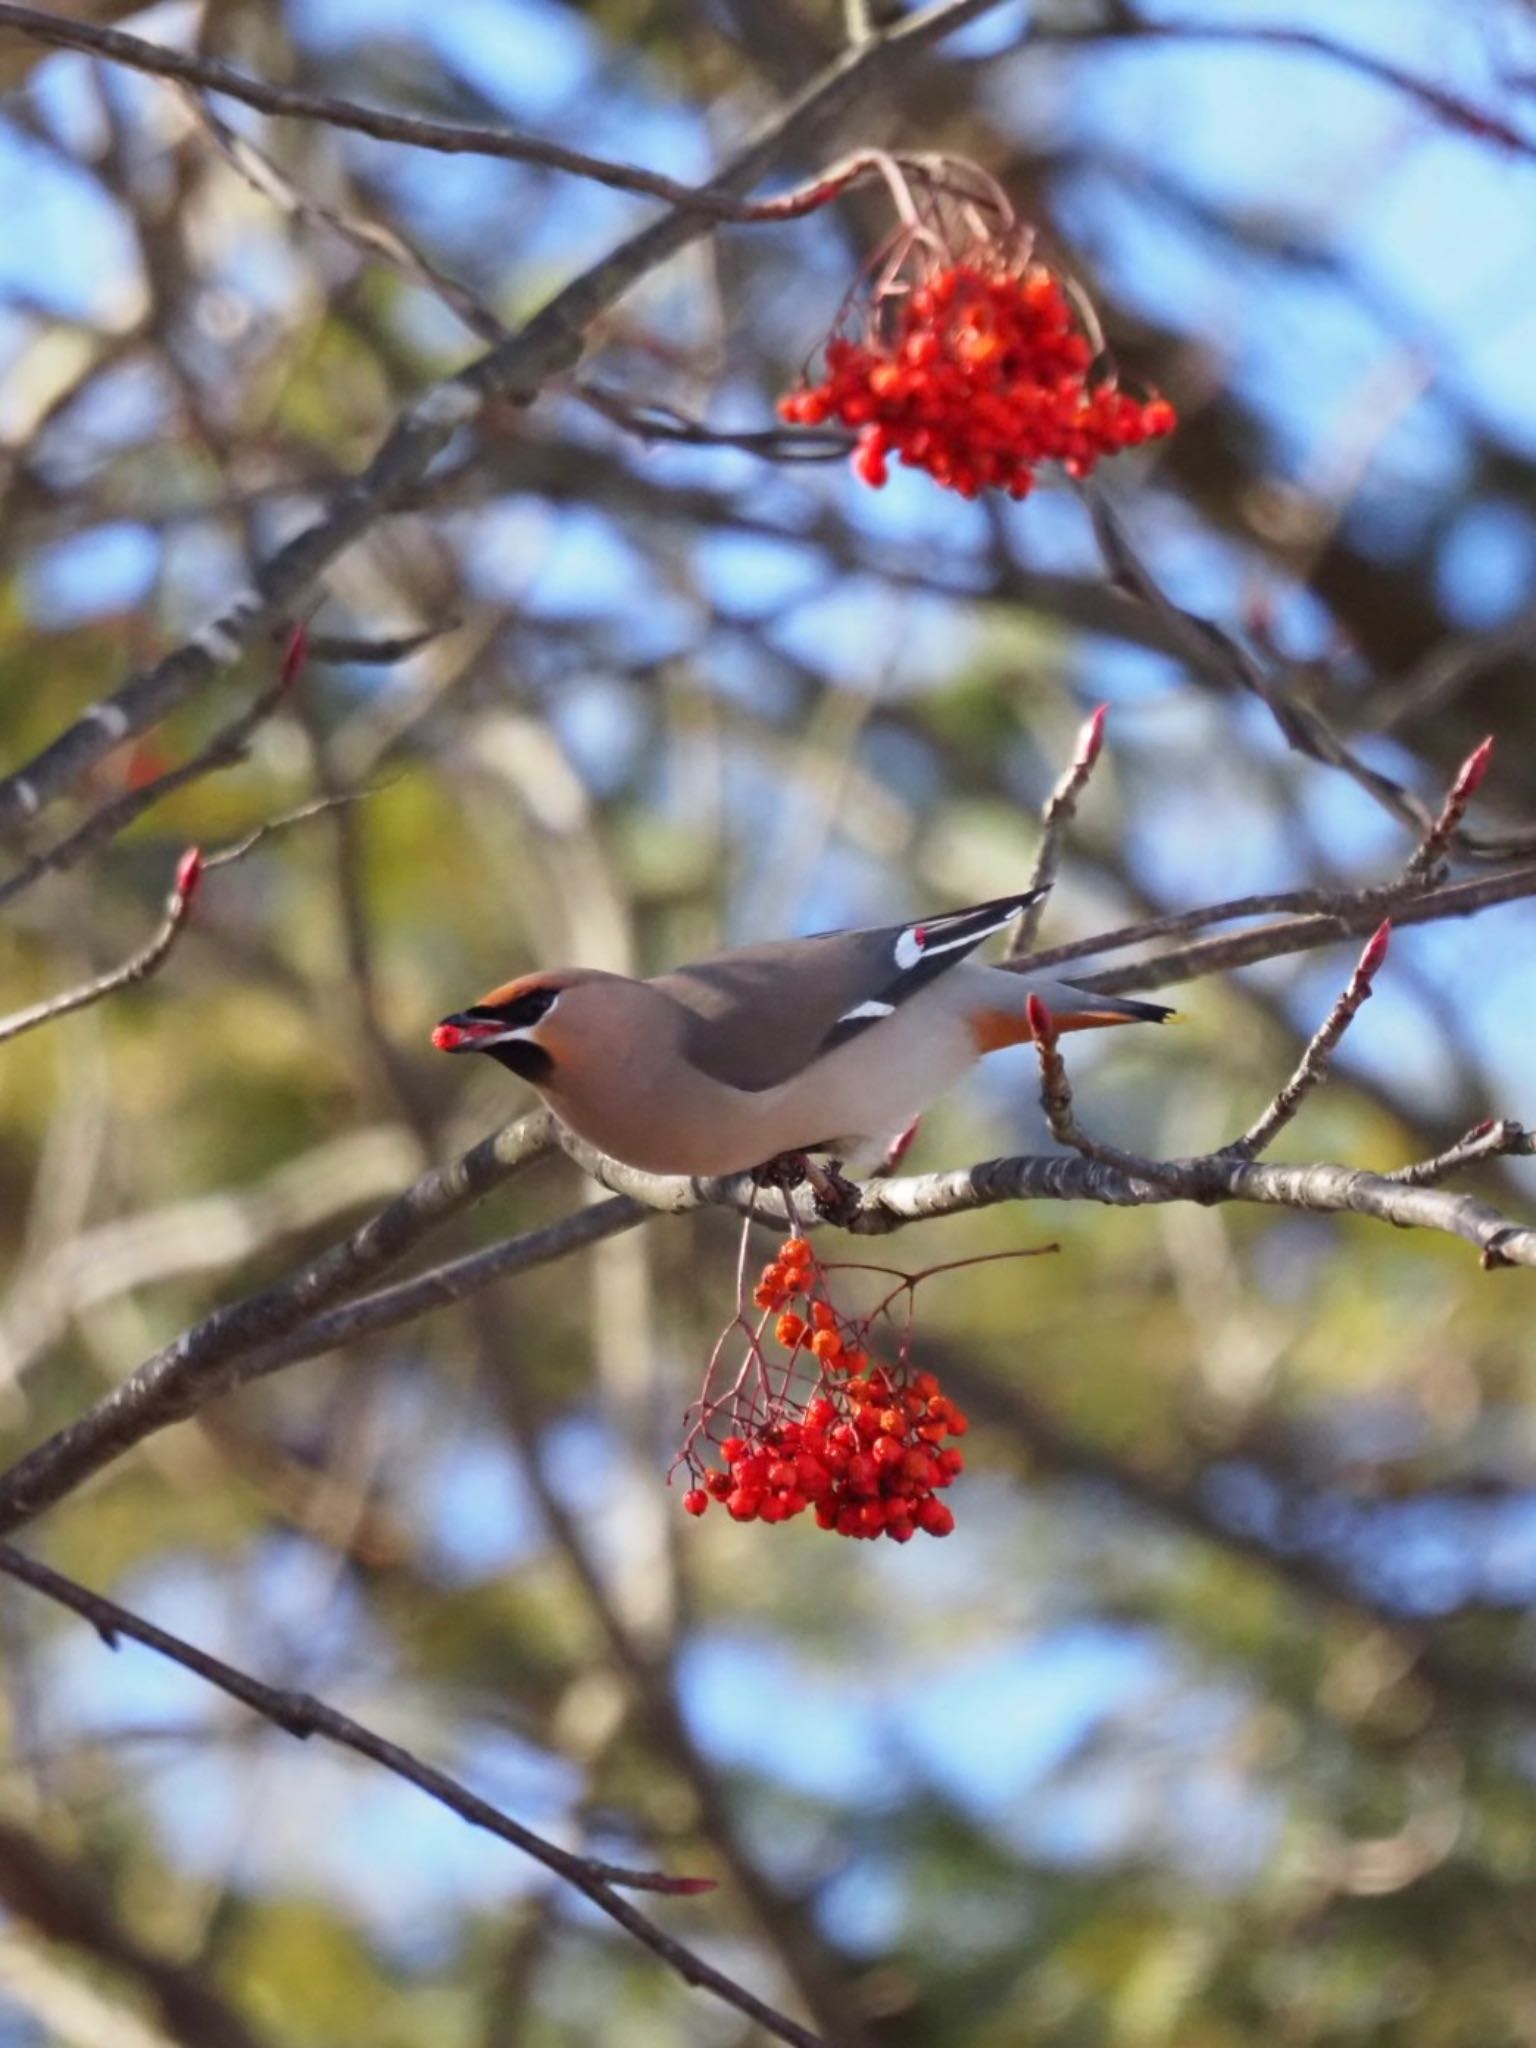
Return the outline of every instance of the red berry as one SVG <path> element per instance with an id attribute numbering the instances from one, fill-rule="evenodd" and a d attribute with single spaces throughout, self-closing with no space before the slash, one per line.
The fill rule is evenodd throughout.
<path id="1" fill-rule="evenodd" d="M 917 1525 L 932 1536 L 943 1537 L 952 1532 L 955 1525 L 953 1512 L 944 1504 L 930 1497 L 919 1505 L 916 1516 Z"/>

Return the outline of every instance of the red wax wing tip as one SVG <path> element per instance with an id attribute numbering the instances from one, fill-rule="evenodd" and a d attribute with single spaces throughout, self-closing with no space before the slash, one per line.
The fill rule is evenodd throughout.
<path id="1" fill-rule="evenodd" d="M 308 652 L 308 628 L 302 624 L 295 627 L 291 633 L 284 649 L 280 674 L 280 685 L 285 689 L 292 685 L 305 664 Z"/>
<path id="2" fill-rule="evenodd" d="M 696 1896 L 712 1892 L 719 1887 L 719 1880 L 705 1877 L 682 1876 L 666 1879 L 655 1885 L 654 1889 L 676 1896 Z"/>
<path id="3" fill-rule="evenodd" d="M 1466 1134 L 1466 1141 L 1470 1142 L 1485 1137 L 1495 1129 L 1495 1119 L 1484 1119 L 1472 1127 Z"/>
<path id="4" fill-rule="evenodd" d="M 1392 933 L 1392 921 L 1386 920 L 1374 933 L 1363 952 L 1359 963 L 1358 972 L 1368 977 L 1376 972 L 1386 957 Z"/>
<path id="5" fill-rule="evenodd" d="M 1026 1017 L 1035 1040 L 1048 1042 L 1055 1037 L 1055 1021 L 1051 1012 L 1043 1000 L 1037 993 L 1032 992 L 1027 996 Z"/>
<path id="6" fill-rule="evenodd" d="M 1469 798 L 1479 788 L 1487 772 L 1495 742 L 1493 735 L 1489 735 L 1470 754 L 1458 772 L 1454 786 L 1454 794 L 1461 799 Z"/>
<path id="7" fill-rule="evenodd" d="M 1085 767 L 1093 765 L 1101 750 L 1108 708 L 1108 704 L 1101 704 L 1091 714 L 1083 729 L 1077 756 Z"/>
<path id="8" fill-rule="evenodd" d="M 185 851 L 177 864 L 174 885 L 176 895 L 185 901 L 193 896 L 202 877 L 204 858 L 201 847 L 193 846 Z"/>
<path id="9" fill-rule="evenodd" d="M 436 1026 L 431 1035 L 431 1042 L 434 1048 L 441 1051 L 450 1052 L 458 1049 L 465 1035 L 460 1028 L 445 1022 Z"/>

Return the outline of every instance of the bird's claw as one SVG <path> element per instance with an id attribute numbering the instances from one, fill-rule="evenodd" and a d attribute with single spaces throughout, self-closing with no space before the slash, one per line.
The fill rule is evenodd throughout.
<path id="1" fill-rule="evenodd" d="M 822 1220 L 846 1228 L 862 1206 L 862 1190 L 842 1174 L 838 1160 L 815 1161 L 805 1152 L 790 1152 L 775 1157 L 754 1170 L 752 1178 L 760 1188 L 780 1190 L 787 1195 L 804 1185 L 810 1188 L 816 1213 Z"/>
<path id="2" fill-rule="evenodd" d="M 822 1219 L 839 1227 L 848 1228 L 862 1206 L 862 1192 L 858 1185 L 842 1175 L 840 1161 L 829 1159 L 824 1165 L 807 1159 L 805 1177 L 811 1188 L 817 1213 Z"/>
<path id="3" fill-rule="evenodd" d="M 809 1176 L 811 1163 L 804 1152 L 790 1152 L 776 1156 L 754 1169 L 751 1177 L 759 1188 L 775 1189 L 788 1193 L 805 1184 Z"/>

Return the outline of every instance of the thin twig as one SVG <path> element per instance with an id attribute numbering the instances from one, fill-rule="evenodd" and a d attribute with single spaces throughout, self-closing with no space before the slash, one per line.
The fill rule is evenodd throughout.
<path id="1" fill-rule="evenodd" d="M 1047 890 L 1057 877 L 1064 834 L 1075 815 L 1080 798 L 1091 777 L 1101 751 L 1108 706 L 1100 705 L 1080 727 L 1071 761 L 1050 792 L 1041 812 L 1042 834 L 1028 888 L 1039 893 Z M 1030 953 L 1045 907 L 1045 895 L 1037 894 L 1035 900 L 1027 904 L 1014 928 L 1005 960 L 1017 961 Z"/>
<path id="2" fill-rule="evenodd" d="M 1447 866 L 1447 857 L 1472 798 L 1485 778 L 1494 746 L 1494 737 L 1490 735 L 1479 744 L 1462 764 L 1436 817 L 1404 868 L 1403 881 L 1405 885 L 1432 884 L 1443 879 Z"/>
<path id="3" fill-rule="evenodd" d="M 714 1889 L 714 1880 L 638 1871 L 569 1852 L 533 1832 L 441 1770 L 312 1695 L 272 1687 L 6 1544 L 0 1544 L 0 1571 L 85 1619 L 111 1650 L 123 1637 L 137 1642 L 243 1704 L 272 1725 L 299 1739 L 317 1738 L 362 1757 L 415 1787 L 472 1825 L 503 1840 L 560 1877 L 694 1987 L 704 1989 L 793 2048 L 825 2048 L 820 2038 L 771 2006 L 640 1913 L 618 1888 L 687 1896 Z"/>
<path id="4" fill-rule="evenodd" d="M 165 962 L 187 923 L 205 866 L 200 849 L 193 846 L 180 858 L 159 928 L 149 942 L 114 969 L 78 987 L 42 1001 L 0 1020 L 0 1044 L 93 1004 L 152 976 Z"/>
<path id="5" fill-rule="evenodd" d="M 334 791 L 307 801 L 260 823 L 240 839 L 206 857 L 203 863 L 204 873 L 241 862 L 268 837 L 341 808 L 365 802 L 394 788 L 401 779 L 397 776 L 363 788 Z"/>
<path id="6" fill-rule="evenodd" d="M 1334 1052 L 1355 1016 L 1371 994 L 1374 977 L 1386 957 L 1392 929 L 1390 923 L 1383 923 L 1368 942 L 1345 988 L 1306 1047 L 1296 1068 L 1248 1130 L 1222 1149 L 1222 1155 L 1249 1160 L 1260 1155 L 1295 1117 L 1305 1099 L 1325 1078 Z"/>
<path id="7" fill-rule="evenodd" d="M 713 428 L 656 401 L 629 399 L 611 388 L 589 379 L 571 385 L 571 394 L 613 424 L 645 442 L 665 441 L 685 445 L 732 448 L 770 460 L 793 462 L 828 462 L 844 460 L 854 445 L 854 436 L 835 430 L 809 430 L 802 428 L 735 430 Z"/>
<path id="8" fill-rule="evenodd" d="M 332 634 L 313 632 L 309 635 L 310 659 L 340 665 L 390 665 L 407 660 L 437 640 L 460 629 L 462 621 L 450 615 L 441 622 L 413 632 L 381 637 Z"/>
<path id="9" fill-rule="evenodd" d="M 1026 1010 L 1040 1071 L 1040 1099 L 1052 1137 L 1087 1158 L 1110 1166 L 1123 1173 L 1158 1181 L 1162 1174 L 1158 1163 L 1105 1144 L 1084 1131 L 1076 1119 L 1072 1091 L 1064 1060 L 1059 1049 L 1059 1032 L 1048 1006 L 1036 992 L 1027 996 Z"/>
<path id="10" fill-rule="evenodd" d="M 478 339 L 493 345 L 505 339 L 508 331 L 503 322 L 464 285 L 436 267 L 396 230 L 346 215 L 308 196 L 248 138 L 239 134 L 217 115 L 198 91 L 183 85 L 180 95 L 201 128 L 236 173 L 250 188 L 293 219 L 330 231 L 369 259 L 387 263 L 410 282 L 428 291 L 450 309 Z"/>
<path id="11" fill-rule="evenodd" d="M 1511 1118 L 1485 1121 L 1474 1126 L 1457 1142 L 1432 1158 L 1391 1171 L 1383 1177 L 1387 1180 L 1411 1187 L 1433 1187 L 1465 1168 L 1494 1158 L 1536 1155 L 1536 1135 Z"/>
<path id="12" fill-rule="evenodd" d="M 358 790 L 340 791 L 307 802 L 259 824 L 238 841 L 207 856 L 195 845 L 181 856 L 160 927 L 149 943 L 116 968 L 80 986 L 0 1020 L 0 1044 L 46 1023 L 50 1023 L 152 977 L 164 963 L 186 927 L 202 880 L 208 873 L 242 861 L 269 836 L 340 807 L 361 802 L 393 786 L 393 781 Z"/>

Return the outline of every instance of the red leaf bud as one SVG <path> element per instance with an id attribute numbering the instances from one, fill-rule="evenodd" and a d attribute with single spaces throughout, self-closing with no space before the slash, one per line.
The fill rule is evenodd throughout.
<path id="1" fill-rule="evenodd" d="M 1378 971 L 1386 956 L 1392 933 L 1392 925 L 1389 919 L 1380 925 L 1367 944 L 1358 963 L 1357 974 L 1368 980 Z"/>
<path id="2" fill-rule="evenodd" d="M 174 882 L 174 895 L 184 907 L 196 894 L 204 869 L 204 857 L 200 847 L 192 846 L 183 853 L 177 865 Z"/>

